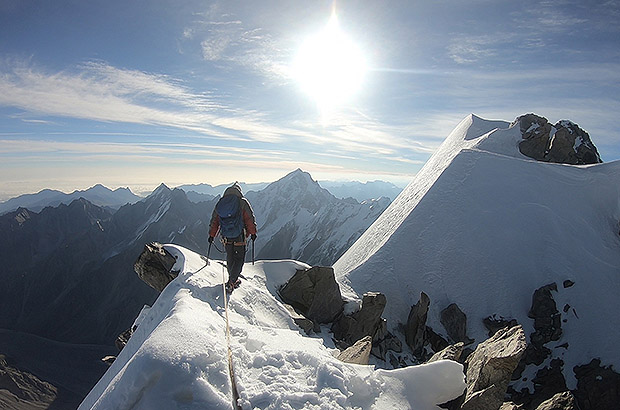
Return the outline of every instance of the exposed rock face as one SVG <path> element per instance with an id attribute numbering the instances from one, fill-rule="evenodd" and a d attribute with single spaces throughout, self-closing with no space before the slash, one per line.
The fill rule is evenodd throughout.
<path id="1" fill-rule="evenodd" d="M 580 410 L 607 410 L 618 409 L 620 402 L 620 375 L 612 370 L 611 366 L 607 367 L 601 366 L 600 359 L 593 359 L 589 364 L 575 367 L 574 370 L 577 381 L 577 389 L 575 394 Z"/>
<path id="2" fill-rule="evenodd" d="M 457 305 L 453 303 L 443 310 L 441 312 L 440 320 L 453 342 L 463 342 L 468 345 L 474 341 L 467 336 L 467 318 Z"/>
<path id="3" fill-rule="evenodd" d="M 137 327 L 133 326 L 130 328 L 123 332 L 117 337 L 115 341 L 115 345 L 120 352 L 126 345 L 133 334 L 136 328 Z"/>
<path id="4" fill-rule="evenodd" d="M 499 330 L 493 337 L 480 344 L 467 360 L 467 388 L 464 402 L 462 406 L 463 410 L 497 409 L 502 405 L 505 393 L 512 374 L 526 349 L 526 341 L 523 329 L 520 325 L 507 329 Z"/>
<path id="5" fill-rule="evenodd" d="M 378 332 L 382 327 L 383 320 L 381 317 L 387 301 L 384 294 L 373 292 L 367 292 L 363 296 L 361 309 L 351 315 L 343 315 L 332 325 L 332 330 L 336 339 L 350 345 L 366 336 L 370 336 L 373 340 L 377 340 L 376 336 Z"/>
<path id="6" fill-rule="evenodd" d="M 366 365 L 368 364 L 372 346 L 372 340 L 371 336 L 366 336 L 354 344 L 340 353 L 338 359 L 344 362 L 349 363 L 357 364 Z"/>
<path id="7" fill-rule="evenodd" d="M 402 344 L 399 338 L 394 335 L 387 330 L 387 321 L 382 317 L 377 330 L 374 334 L 372 350 L 371 353 L 382 360 L 386 360 L 387 352 L 390 350 L 397 353 L 402 352 Z"/>
<path id="8" fill-rule="evenodd" d="M 534 394 L 528 395 L 522 399 L 527 408 L 532 408 L 548 398 L 551 398 L 555 395 L 566 391 L 567 389 L 566 383 L 562 371 L 564 363 L 561 359 L 556 358 L 551 361 L 548 367 L 544 367 L 538 371 L 532 381 L 534 386 Z M 512 397 L 518 397 L 517 395 Z"/>
<path id="9" fill-rule="evenodd" d="M 579 410 L 576 404 L 574 397 L 570 391 L 566 391 L 564 392 L 558 393 L 549 399 L 540 404 L 535 410 Z"/>
<path id="10" fill-rule="evenodd" d="M 427 341 L 434 352 L 439 352 L 449 346 L 448 341 L 444 339 L 441 335 L 437 334 L 430 326 L 426 326 L 425 331 L 425 345 Z"/>
<path id="11" fill-rule="evenodd" d="M 284 306 L 285 306 L 294 322 L 302 329 L 303 329 L 306 334 L 311 334 L 315 330 L 316 324 L 311 320 L 296 312 L 294 308 L 290 305 L 285 303 Z"/>
<path id="12" fill-rule="evenodd" d="M 517 118 L 514 122 L 519 124 L 523 140 L 519 145 L 521 153 L 531 158 L 541 161 L 570 164 L 590 164 L 602 162 L 596 148 L 592 142 L 588 133 L 572 122 L 565 120 L 560 121 L 554 125 L 550 124 L 546 118 L 531 114 L 527 114 Z"/>
<path id="13" fill-rule="evenodd" d="M 532 344 L 538 347 L 548 342 L 559 340 L 562 334 L 561 323 L 561 315 L 557 308 L 555 301 L 551 293 L 553 291 L 557 291 L 557 287 L 556 283 L 552 283 L 536 290 L 533 295 L 531 308 L 527 315 L 534 320 L 534 325 L 535 331 L 531 336 L 531 340 Z"/>
<path id="14" fill-rule="evenodd" d="M 296 274 L 279 290 L 280 295 L 285 303 L 289 304 L 302 313 L 306 317 L 317 323 L 332 323 L 343 310 L 343 302 L 339 287 L 336 281 L 333 268 L 329 267 L 313 267 L 307 270 L 297 270 Z"/>
<path id="15" fill-rule="evenodd" d="M 425 335 L 427 315 L 430 304 L 430 299 L 427 294 L 421 291 L 420 300 L 414 305 L 413 305 L 408 316 L 405 332 L 406 343 L 411 348 L 415 355 L 419 355 L 421 352 L 425 343 Z"/>
<path id="16" fill-rule="evenodd" d="M 153 288 L 161 292 L 172 280 L 178 276 L 178 271 L 171 270 L 177 260 L 157 242 L 153 242 L 145 245 L 144 249 L 134 264 L 134 270 L 143 281 Z"/>
<path id="17" fill-rule="evenodd" d="M 40 408 L 42 409 L 47 408 L 53 403 L 57 396 L 57 388 L 46 382 L 42 381 L 32 374 L 19 370 L 8 364 L 4 355 L 0 355 L 0 408 L 5 409 L 23 410 Z"/>
<path id="18" fill-rule="evenodd" d="M 451 360 L 459 362 L 464 348 L 464 342 L 458 342 L 457 344 L 451 345 L 440 351 L 434 354 L 426 363 L 429 363 L 440 360 Z"/>

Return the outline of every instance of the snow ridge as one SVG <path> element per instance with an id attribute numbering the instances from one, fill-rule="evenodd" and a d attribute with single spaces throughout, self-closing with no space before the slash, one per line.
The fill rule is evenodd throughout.
<path id="1" fill-rule="evenodd" d="M 259 261 L 255 265 L 245 264 L 243 285 L 233 292 L 229 303 L 231 346 L 239 393 L 239 404 L 242 408 L 265 409 L 355 409 L 409 408 L 423 410 L 439 409 L 435 404 L 445 402 L 461 394 L 465 386 L 462 366 L 456 362 L 442 361 L 426 365 L 395 370 L 375 370 L 370 366 L 344 364 L 333 356 L 336 351 L 326 331 L 317 337 L 303 336 L 275 295 L 276 289 L 290 278 L 296 270 L 309 267 L 296 261 Z M 227 373 L 227 356 L 225 344 L 225 315 L 221 279 L 223 266 L 213 262 L 207 267 L 199 255 L 178 246 L 166 245 L 167 249 L 176 256 L 180 275 L 166 287 L 152 308 L 146 312 L 134 335 L 107 372 L 82 403 L 80 409 L 104 409 L 113 408 L 158 409 L 180 408 L 191 409 L 230 409 L 231 385 Z"/>

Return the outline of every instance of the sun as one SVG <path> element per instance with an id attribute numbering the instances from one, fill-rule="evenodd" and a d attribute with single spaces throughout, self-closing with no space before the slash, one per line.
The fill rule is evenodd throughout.
<path id="1" fill-rule="evenodd" d="M 351 99 L 360 89 L 363 82 L 366 70 L 366 61 L 363 53 L 359 46 L 340 29 L 335 12 L 333 12 L 326 27 L 322 30 L 304 41 L 297 54 L 293 64 L 293 75 L 304 91 L 315 99 L 321 110 L 325 110 L 343 103 Z"/>

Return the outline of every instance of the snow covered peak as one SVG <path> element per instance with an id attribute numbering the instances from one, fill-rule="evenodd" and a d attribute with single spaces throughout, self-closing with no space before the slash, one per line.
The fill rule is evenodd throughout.
<path id="1" fill-rule="evenodd" d="M 411 306 L 419 300 L 420 292 L 425 292 L 433 303 L 429 312 L 429 324 L 435 331 L 443 329 L 438 312 L 454 302 L 468 315 L 469 336 L 480 342 L 488 335 L 481 320 L 495 314 L 515 319 L 522 324 L 530 323 L 527 313 L 534 290 L 552 282 L 561 283 L 568 279 L 580 284 L 558 292 L 557 304 L 575 307 L 579 317 L 564 315 L 570 329 L 557 344 L 567 343 L 571 349 L 562 352 L 567 380 L 574 388 L 573 366 L 592 358 L 592 352 L 602 357 L 604 363 L 620 367 L 620 351 L 613 346 L 620 337 L 620 318 L 607 307 L 617 303 L 620 285 L 617 274 L 620 263 L 620 239 L 617 228 L 620 217 L 620 197 L 618 193 L 620 162 L 579 167 L 535 161 L 519 153 L 520 127 L 505 122 L 487 121 L 472 115 L 462 121 L 401 194 L 375 222 L 334 265 L 336 275 L 347 296 L 355 298 L 367 291 L 378 291 L 386 294 L 389 301 L 384 314 L 390 324 L 406 321 Z"/>
<path id="2" fill-rule="evenodd" d="M 165 185 L 165 183 L 162 183 L 148 196 L 151 197 L 166 196 L 170 194 L 171 190 L 170 188 Z"/>
<path id="3" fill-rule="evenodd" d="M 260 191 L 259 195 L 266 197 L 277 198 L 276 203 L 268 205 L 277 208 L 282 206 L 286 202 L 291 201 L 297 204 L 301 204 L 302 207 L 315 212 L 324 204 L 334 201 L 336 198 L 318 184 L 307 172 L 297 169 L 278 180 L 268 185 L 264 190 Z"/>
<path id="4" fill-rule="evenodd" d="M 308 189 L 321 190 L 320 186 L 317 182 L 313 180 L 310 174 L 298 168 L 272 184 L 273 185 L 277 185 L 281 189 L 307 190 Z"/>

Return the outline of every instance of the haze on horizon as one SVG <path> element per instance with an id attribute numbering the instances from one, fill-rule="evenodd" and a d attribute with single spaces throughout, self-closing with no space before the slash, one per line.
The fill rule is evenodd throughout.
<path id="1" fill-rule="evenodd" d="M 620 159 L 618 113 L 620 109 L 620 1 L 585 3 L 576 0 L 455 2 L 446 0 L 398 1 L 386 5 L 369 1 L 266 2 L 170 0 L 143 2 L 98 1 L 87 2 L 30 0 L 0 4 L 0 199 L 51 188 L 67 192 L 101 183 L 111 188 L 126 186 L 141 193 L 163 182 L 170 186 L 195 183 L 271 182 L 300 167 L 317 179 L 384 180 L 406 185 L 461 119 L 471 113 L 490 119 L 514 120 L 518 116 L 532 111 L 554 122 L 567 118 L 588 131 L 605 162 Z"/>

